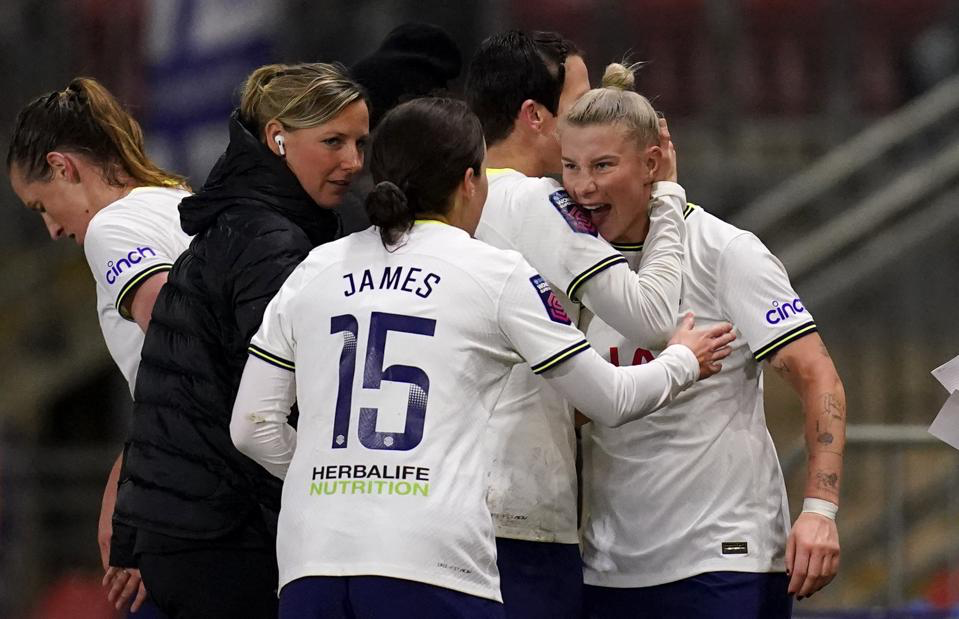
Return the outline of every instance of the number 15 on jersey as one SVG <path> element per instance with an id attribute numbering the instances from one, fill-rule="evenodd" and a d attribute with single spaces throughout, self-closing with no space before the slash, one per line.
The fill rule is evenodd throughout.
<path id="1" fill-rule="evenodd" d="M 433 319 L 372 311 L 363 378 L 363 389 L 380 389 L 382 380 L 410 384 L 404 432 L 377 432 L 378 409 L 364 407 L 359 410 L 358 435 L 361 444 L 368 449 L 399 450 L 406 451 L 414 448 L 422 441 L 430 381 L 426 373 L 418 367 L 395 364 L 383 369 L 384 353 L 390 331 L 433 337 L 436 323 Z M 352 395 L 356 364 L 359 325 L 355 316 L 347 314 L 332 317 L 330 334 L 344 333 L 344 345 L 340 356 L 338 389 L 334 417 L 332 449 L 347 448 L 349 441 L 349 430 L 352 411 Z"/>

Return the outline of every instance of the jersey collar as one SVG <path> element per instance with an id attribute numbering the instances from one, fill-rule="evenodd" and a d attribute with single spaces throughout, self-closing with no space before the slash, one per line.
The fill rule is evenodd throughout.
<path id="1" fill-rule="evenodd" d="M 488 178 L 502 175 L 512 173 L 519 173 L 518 171 L 512 168 L 487 168 L 486 173 Z"/>

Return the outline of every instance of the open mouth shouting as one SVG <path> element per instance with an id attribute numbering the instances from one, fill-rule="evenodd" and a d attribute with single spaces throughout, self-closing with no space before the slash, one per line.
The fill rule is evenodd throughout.
<path id="1" fill-rule="evenodd" d="M 582 204 L 580 205 L 589 215 L 594 226 L 598 228 L 606 220 L 610 213 L 611 209 L 611 203 L 596 203 L 594 204 Z"/>

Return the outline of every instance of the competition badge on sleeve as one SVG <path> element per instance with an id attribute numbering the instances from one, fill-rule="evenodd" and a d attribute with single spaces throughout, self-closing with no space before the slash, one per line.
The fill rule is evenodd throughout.
<path id="1" fill-rule="evenodd" d="M 571 321 L 561 303 L 552 290 L 547 282 L 538 274 L 530 278 L 531 282 L 544 305 L 548 316 L 553 321 L 561 324 L 570 325 Z"/>
<path id="2" fill-rule="evenodd" d="M 596 237 L 598 233 L 592 222 L 590 216 L 575 202 L 571 199 L 565 190 L 559 190 L 549 195 L 550 201 L 563 217 L 567 223 L 575 232 L 587 234 Z"/>

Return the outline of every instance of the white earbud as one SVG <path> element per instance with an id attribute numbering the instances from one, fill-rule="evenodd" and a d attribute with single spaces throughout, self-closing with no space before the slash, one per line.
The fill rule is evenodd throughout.
<path id="1" fill-rule="evenodd" d="M 285 156 L 285 140 L 283 136 L 278 134 L 273 138 L 278 148 L 279 155 Z"/>

